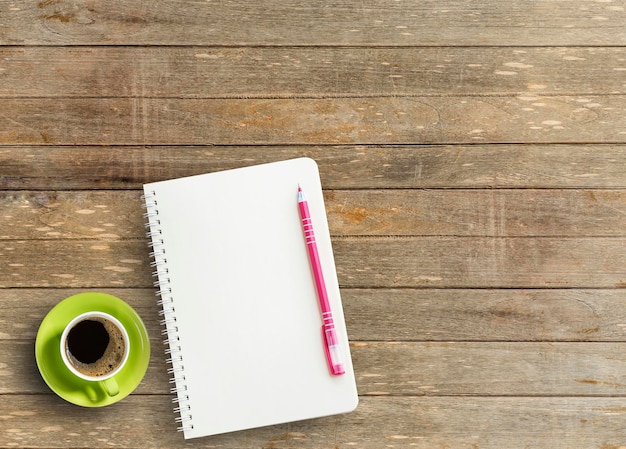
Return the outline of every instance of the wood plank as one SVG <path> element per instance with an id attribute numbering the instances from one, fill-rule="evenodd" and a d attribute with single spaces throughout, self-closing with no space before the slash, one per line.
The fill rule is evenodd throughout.
<path id="1" fill-rule="evenodd" d="M 535 143 L 626 143 L 626 96 L 551 96 L 521 95 L 480 97 L 468 96 L 445 96 L 429 97 L 305 99 L 148 99 L 144 98 L 90 99 L 63 98 L 55 99 L 5 99 L 0 117 L 0 145 L 70 145 L 93 144 L 101 145 L 216 144 L 354 144 Z"/>
<path id="2" fill-rule="evenodd" d="M 622 396 L 626 393 L 625 370 L 626 356 L 622 356 L 624 343 L 607 344 L 601 343 L 469 343 L 463 342 L 447 343 L 380 343 L 358 342 L 353 344 L 353 357 L 358 380 L 358 388 L 361 395 L 433 395 L 520 396 L 585 396 L 589 395 Z"/>
<path id="3" fill-rule="evenodd" d="M 65 240 L 50 241 L 15 240 L 11 241 L 0 241 L 0 260 L 5 268 L 0 273 L 0 288 L 9 287 L 74 287 L 91 288 L 131 286 L 149 287 L 152 283 L 151 270 L 148 265 L 148 253 L 147 240 Z"/>
<path id="4" fill-rule="evenodd" d="M 454 190 L 328 190 L 324 192 L 330 229 L 333 236 L 351 235 L 458 236 L 626 236 L 626 190 Z M 140 192 L 134 191 L 0 191 L 0 230 L 0 240 L 14 239 L 139 238 L 145 233 Z"/>
<path id="5" fill-rule="evenodd" d="M 439 396 L 462 395 L 487 396 L 626 396 L 626 343 L 551 343 L 436 342 L 432 343 L 366 342 L 355 342 L 350 344 L 357 380 L 357 388 L 361 396 L 409 395 L 416 396 Z M 1 371 L 5 380 L 0 387 L 0 394 L 38 394 L 51 392 L 39 376 L 33 354 L 33 340 L 0 340 Z M 140 394 L 168 394 L 171 387 L 164 354 L 160 351 L 162 347 L 159 341 L 153 341 L 150 364 L 143 380 L 136 392 Z"/>
<path id="6" fill-rule="evenodd" d="M 626 291 L 622 289 L 599 290 L 595 289 L 503 289 L 363 289 L 343 288 L 342 295 L 345 318 L 351 340 L 409 341 L 626 341 Z"/>
<path id="7" fill-rule="evenodd" d="M 566 341 L 626 342 L 626 289 L 503 289 L 365 289 L 343 288 L 341 292 L 345 317 L 350 339 L 354 341 Z M 0 340 L 34 340 L 40 323 L 51 308 L 63 299 L 85 290 L 61 288 L 20 288 L 0 290 L 0 310 L 2 310 Z M 121 298 L 130 304 L 142 318 L 152 339 L 157 342 L 160 338 L 160 328 L 154 288 L 100 289 L 99 290 Z"/>
<path id="8" fill-rule="evenodd" d="M 0 192 L 0 209 L 3 213 L 0 217 L 0 229 L 3 229 L 0 239 L 73 239 L 96 238 L 104 239 L 139 238 L 145 234 L 142 204 L 140 199 L 141 191 L 98 191 L 30 191 Z"/>
<path id="9" fill-rule="evenodd" d="M 354 340 L 419 341 L 618 341 L 625 341 L 626 305 L 626 293 L 622 290 L 558 290 L 519 290 L 399 289 L 343 289 L 342 294 L 346 319 L 350 337 Z M 0 335 L 0 339 L 34 339 L 39 324 L 47 312 L 60 300 L 83 290 L 67 289 L 26 289 L 3 290 L 0 302 L 5 313 L 3 321 L 4 330 Z M 154 288 L 140 289 L 99 289 L 122 298 L 136 309 L 148 327 L 151 337 L 158 339 L 157 308 L 154 297 Z"/>
<path id="10" fill-rule="evenodd" d="M 343 238 L 335 237 L 333 243 L 339 280 L 342 287 L 532 288 L 623 288 L 626 284 L 626 238 L 617 237 L 579 238 L 486 238 L 475 237 Z M 0 241 L 0 262 L 9 269 L 0 270 L 0 288 L 27 287 L 71 287 L 75 288 L 134 287 L 148 287 L 152 282 L 148 265 L 146 240 L 26 240 Z"/>
<path id="11" fill-rule="evenodd" d="M 369 235 L 484 236 L 623 236 L 626 229 L 626 191 L 600 190 L 552 190 L 372 190 L 360 191 L 332 190 L 326 191 L 325 198 L 331 232 L 335 235 Z"/>
<path id="12" fill-rule="evenodd" d="M 314 48 L 292 47 L 251 48 L 177 47 L 114 47 L 0 47 L 1 97 L 156 97 L 179 98 L 267 98 L 290 97 L 446 95 L 486 95 L 528 92 L 547 94 L 608 94 L 623 91 L 626 86 L 623 71 L 626 49 L 622 47 L 598 48 L 577 47 L 449 48 Z"/>
<path id="13" fill-rule="evenodd" d="M 517 398 L 451 397 L 404 397 L 362 398 L 356 411 L 348 414 L 275 426 L 187 441 L 174 431 L 175 427 L 168 398 L 161 396 L 134 395 L 111 407 L 89 410 L 67 404 L 53 395 L 12 395 L 9 400 L 0 400 L 0 415 L 4 419 L 7 431 L 0 434 L 0 447 L 65 448 L 106 448 L 112 443 L 121 448 L 213 447 L 237 449 L 298 447 L 304 449 L 339 447 L 379 448 L 391 445 L 421 448 L 445 447 L 466 448 L 540 448 L 569 449 L 579 447 L 618 448 L 626 443 L 621 424 L 626 416 L 626 398 L 529 397 Z"/>
<path id="14" fill-rule="evenodd" d="M 0 146 L 0 189 L 139 189 L 143 183 L 304 156 L 312 157 L 319 163 L 323 186 L 330 189 L 358 188 L 626 188 L 626 145 L 476 145 L 427 146 L 255 146 L 131 147 L 108 147 Z"/>
<path id="15" fill-rule="evenodd" d="M 622 288 L 626 279 L 626 239 L 616 238 L 439 238 L 435 237 L 413 238 L 336 238 L 333 243 L 338 275 L 342 285 L 352 287 L 468 287 L 483 288 L 506 287 L 565 288 Z"/>
<path id="16" fill-rule="evenodd" d="M 577 7 L 567 0 L 526 4 L 521 7 L 515 3 L 503 4 L 495 0 L 468 3 L 461 0 L 448 1 L 444 5 L 434 0 L 412 3 L 373 0 L 344 2 L 329 2 L 322 8 L 315 4 L 303 4 L 292 0 L 255 3 L 243 3 L 230 0 L 218 2 L 147 1 L 125 5 L 109 0 L 96 3 L 70 3 L 59 0 L 14 5 L 5 0 L 3 21 L 0 27 L 0 44 L 59 45 L 288 45 L 414 46 L 537 45 L 590 45 L 601 46 L 626 44 L 626 36 L 623 31 L 623 8 L 602 2 L 587 2 Z"/>

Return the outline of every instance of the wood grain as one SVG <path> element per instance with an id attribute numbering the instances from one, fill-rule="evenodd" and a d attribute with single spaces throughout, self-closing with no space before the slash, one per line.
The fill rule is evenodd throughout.
<path id="1" fill-rule="evenodd" d="M 626 191 L 608 190 L 552 190 L 375 190 L 359 191 L 331 190 L 326 192 L 326 204 L 331 232 L 336 235 L 418 236 L 527 236 L 623 236 L 626 231 Z"/>
<path id="2" fill-rule="evenodd" d="M 350 346 L 357 379 L 357 388 L 361 396 L 439 396 L 462 395 L 487 396 L 626 396 L 626 355 L 623 355 L 626 343 L 582 343 L 440 342 L 417 343 L 413 342 L 357 342 Z M 34 394 L 51 393 L 38 374 L 33 354 L 33 340 L 0 340 L 0 354 L 6 354 L 1 371 L 6 380 L 0 387 L 0 394 Z M 160 341 L 154 339 L 152 343 L 152 353 L 147 373 L 136 392 L 140 394 L 154 394 L 167 395 L 171 387 L 168 381 L 167 368 Z"/>
<path id="3" fill-rule="evenodd" d="M 264 47 L 220 48 L 210 47 L 105 47 L 0 47 L 0 66 L 1 72 L 0 97 L 82 97 L 231 98 L 332 97 L 341 96 L 486 95 L 529 92 L 542 95 L 553 94 L 611 94 L 622 91 L 626 86 L 622 69 L 626 51 L 623 47 L 594 48 L 580 47 L 552 47 L 406 48 L 336 48 Z"/>
<path id="4" fill-rule="evenodd" d="M 626 240 L 619 238 L 454 238 L 437 237 L 381 239 L 364 237 L 360 238 L 335 239 L 334 248 L 340 284 L 344 286 L 365 287 L 424 287 L 521 288 L 525 287 L 546 288 L 622 288 L 626 279 Z"/>
<path id="5" fill-rule="evenodd" d="M 347 288 L 342 290 L 342 295 L 349 337 L 355 341 L 377 340 L 382 341 L 626 341 L 626 291 L 621 289 L 540 289 L 380 289 Z"/>
<path id="6" fill-rule="evenodd" d="M 140 189 L 144 183 L 305 156 L 314 158 L 320 167 L 323 186 L 330 189 L 431 188 L 471 188 L 475 189 L 520 188 L 625 188 L 626 145 L 603 144 L 599 145 L 561 144 L 557 145 L 533 144 L 490 145 L 477 144 L 473 145 L 343 146 L 265 146 L 261 148 L 250 146 L 141 146 L 107 147 L 105 152 L 98 146 L 73 147 L 16 145 L 0 146 L 0 187 L 4 189 Z"/>
<path id="7" fill-rule="evenodd" d="M 27 447 L 45 446 L 52 448 L 106 447 L 108 442 L 122 448 L 212 447 L 237 449 L 272 448 L 362 447 L 375 449 L 392 445 L 431 449 L 437 447 L 523 448 L 548 446 L 557 449 L 584 447 L 615 448 L 626 443 L 620 424 L 626 415 L 625 398 L 537 397 L 497 398 L 475 397 L 408 397 L 362 398 L 358 410 L 349 414 L 269 427 L 185 442 L 175 430 L 168 398 L 164 396 L 134 395 L 115 405 L 116 413 L 101 409 L 87 411 L 70 405 L 51 395 L 14 395 L 11 401 L 0 402 L 0 415 L 5 419 L 7 432 L 0 434 L 0 445 L 10 447 L 15 444 Z M 376 423 L 376 432 L 368 431 L 372 423 Z"/>
<path id="8" fill-rule="evenodd" d="M 349 289 L 341 290 L 349 334 L 353 341 L 593 341 L 626 341 L 625 326 L 626 314 L 622 313 L 626 299 L 626 294 L 622 289 L 610 290 L 593 289 L 585 290 L 561 289 L 504 290 L 420 289 Z M 0 304 L 5 312 L 4 330 L 0 335 L 0 339 L 34 339 L 39 324 L 49 310 L 63 298 L 84 291 L 83 289 L 37 289 L 21 288 L 4 291 Z M 159 339 L 158 311 L 153 288 L 139 289 L 99 289 L 126 300 L 138 312 L 146 324 L 153 339 Z"/>
<path id="9" fill-rule="evenodd" d="M 0 144 L 114 145 L 207 144 L 267 145 L 286 144 L 375 144 L 515 143 L 523 141 L 529 143 L 626 143 L 626 96 L 541 96 L 533 95 L 476 97 L 472 96 L 338 98 L 334 99 L 185 99 L 107 98 L 79 99 L 73 98 L 3 99 L 3 111 L 0 117 Z"/>
<path id="10" fill-rule="evenodd" d="M 342 288 L 341 293 L 350 341 L 423 341 L 554 342 L 626 342 L 626 291 L 621 289 L 390 289 Z M 86 290 L 62 288 L 15 288 L 4 290 L 0 298 L 0 306 L 3 311 L 1 340 L 34 340 L 40 323 L 51 308 L 64 298 Z M 154 342 L 160 339 L 160 327 L 154 287 L 140 289 L 132 288 L 115 289 L 103 288 L 97 289 L 118 297 L 129 303 L 142 317 Z"/>
<path id="11" fill-rule="evenodd" d="M 324 192 L 330 229 L 333 236 L 357 235 L 366 236 L 434 236 L 561 237 L 626 236 L 626 190 L 533 190 L 454 190 L 328 190 Z M 0 230 L 0 240 L 30 239 L 106 239 L 139 238 L 145 233 L 140 191 L 24 191 L 0 192 Z"/>
<path id="12" fill-rule="evenodd" d="M 318 3 L 152 0 L 129 2 L 78 0 L 0 1 L 0 311 L 0 448 L 217 448 L 266 449 L 497 448 L 616 449 L 626 447 L 626 168 L 626 11 L 622 2 L 574 0 L 542 2 L 368 0 Z M 187 441 L 176 433 L 142 217 L 139 196 L 144 183 L 303 156 L 313 157 L 319 164 L 360 397 L 360 405 L 354 413 Z M 67 404 L 48 389 L 37 370 L 32 347 L 40 321 L 59 300 L 85 290 L 101 290 L 126 300 L 145 320 L 153 350 L 147 375 L 132 396 L 109 408 L 88 410 Z"/>
<path id="13" fill-rule="evenodd" d="M 335 238 L 333 243 L 340 285 L 346 287 L 528 288 L 623 288 L 626 282 L 626 239 L 622 237 L 574 238 L 527 238 L 429 237 L 391 238 Z M 146 287 L 152 284 L 145 239 L 133 240 L 28 240 L 0 241 L 0 257 L 8 268 L 0 272 L 0 288 L 26 287 L 79 287 L 83 288 L 126 287 Z"/>
<path id="14" fill-rule="evenodd" d="M 0 288 L 25 287 L 68 287 L 95 288 L 129 286 L 139 286 L 146 287 L 152 285 L 151 270 L 148 266 L 148 254 L 147 241 L 143 240 L 73 240 L 69 241 L 57 240 L 42 240 L 36 241 L 22 240 L 4 241 L 0 242 L 0 256 L 6 269 L 0 273 Z"/>
<path id="15" fill-rule="evenodd" d="M 606 3 L 586 2 L 577 8 L 566 0 L 527 4 L 522 7 L 514 3 L 505 5 L 495 0 L 468 3 L 460 0 L 441 2 L 432 0 L 416 3 L 370 0 L 359 2 L 330 2 L 321 7 L 316 4 L 303 4 L 292 0 L 279 2 L 243 3 L 230 0 L 219 2 L 146 1 L 125 5 L 112 1 L 72 3 L 61 0 L 48 0 L 13 6 L 5 0 L 7 5 L 0 31 L 0 44 L 57 45 L 238 45 L 282 45 L 421 46 L 532 45 L 541 46 L 592 45 L 597 46 L 624 45 L 626 41 L 622 28 L 624 11 Z"/>

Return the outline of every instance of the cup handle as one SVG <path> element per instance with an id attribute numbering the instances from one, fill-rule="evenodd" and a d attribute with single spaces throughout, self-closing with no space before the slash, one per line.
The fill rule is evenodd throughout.
<path id="1" fill-rule="evenodd" d="M 110 378 L 102 381 L 101 382 L 107 394 L 112 397 L 117 395 L 118 393 L 119 395 L 119 387 L 117 383 L 114 378 Z"/>

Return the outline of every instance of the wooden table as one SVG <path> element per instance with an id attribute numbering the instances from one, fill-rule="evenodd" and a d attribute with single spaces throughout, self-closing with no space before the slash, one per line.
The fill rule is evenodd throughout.
<path id="1" fill-rule="evenodd" d="M 0 448 L 390 448 L 616 448 L 626 446 L 626 9 L 624 1 L 552 1 L 548 2 L 347 0 L 339 2 L 263 1 L 169 1 L 0 0 L 0 413 Z M 360 396 L 360 406 L 350 414 L 188 441 L 176 433 L 151 279 L 139 197 L 142 183 L 307 155 L 320 164 Z M 133 305 L 147 324 L 154 349 L 147 375 L 135 393 L 108 409 L 83 409 L 66 403 L 47 388 L 36 369 L 33 346 L 38 325 L 49 309 L 72 293 L 91 290 L 113 293 Z"/>

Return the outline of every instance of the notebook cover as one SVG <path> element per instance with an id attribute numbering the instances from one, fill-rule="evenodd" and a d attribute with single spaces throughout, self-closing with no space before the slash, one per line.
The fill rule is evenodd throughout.
<path id="1" fill-rule="evenodd" d="M 166 263 L 157 265 L 158 285 L 164 292 L 165 323 L 173 355 L 172 369 L 180 408 L 180 420 L 185 439 L 348 412 L 356 407 L 358 398 L 317 164 L 312 159 L 302 158 L 148 184 L 143 189 L 153 201 L 146 200 L 154 249 Z M 298 210 L 297 197 L 298 184 L 306 193 L 331 306 L 347 372 L 340 376 L 331 376 L 326 362 L 321 331 L 322 320 Z"/>

